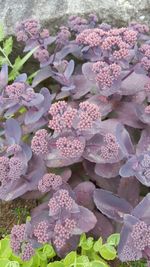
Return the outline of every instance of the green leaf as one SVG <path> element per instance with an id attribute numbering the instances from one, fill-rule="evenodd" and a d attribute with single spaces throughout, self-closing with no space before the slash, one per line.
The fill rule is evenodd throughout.
<path id="1" fill-rule="evenodd" d="M 93 248 L 95 252 L 99 252 L 101 245 L 102 247 L 103 241 L 101 237 L 94 243 L 94 244 Z"/>
<path id="2" fill-rule="evenodd" d="M 9 81 L 14 80 L 18 74 L 17 66 L 19 65 L 21 60 L 20 56 L 18 56 L 15 60 L 15 62 L 13 66 L 13 70 L 10 72 L 9 77 Z"/>
<path id="3" fill-rule="evenodd" d="M 12 51 L 13 45 L 13 41 L 12 37 L 10 37 L 4 41 L 3 46 L 4 54 L 5 52 L 6 56 L 9 56 Z"/>
<path id="4" fill-rule="evenodd" d="M 41 260 L 40 259 L 35 250 L 35 255 L 32 257 L 33 261 L 32 266 L 35 267 L 39 267 L 40 265 Z M 47 263 L 47 262 L 46 261 L 46 263 Z"/>
<path id="5" fill-rule="evenodd" d="M 10 247 L 10 240 L 7 238 L 5 238 L 1 240 L 1 245 L 0 254 L 0 258 L 9 258 L 11 256 L 12 252 L 11 248 Z"/>
<path id="6" fill-rule="evenodd" d="M 47 244 L 45 246 L 44 244 L 43 252 L 46 256 L 46 257 L 50 259 L 54 257 L 55 255 L 56 257 L 56 254 L 52 246 L 53 245 Z"/>
<path id="7" fill-rule="evenodd" d="M 5 267 L 19 267 L 21 265 L 16 261 L 11 261 L 5 265 L 7 266 Z"/>
<path id="8" fill-rule="evenodd" d="M 33 73 L 28 77 L 27 82 L 30 84 L 32 84 L 33 78 L 37 75 L 38 71 L 37 71 Z"/>
<path id="9" fill-rule="evenodd" d="M 81 247 L 83 242 L 87 241 L 86 240 L 86 234 L 84 232 L 80 237 L 79 247 Z"/>
<path id="10" fill-rule="evenodd" d="M 40 265 L 38 266 L 43 267 L 47 267 L 47 262 L 40 262 Z M 33 266 L 34 266 L 34 265 L 33 264 Z"/>
<path id="11" fill-rule="evenodd" d="M 64 267 L 64 264 L 63 263 L 59 261 L 54 261 L 56 262 L 50 263 L 46 266 L 48 267 Z M 69 266 L 68 265 L 68 267 L 69 267 Z"/>
<path id="12" fill-rule="evenodd" d="M 5 37 L 4 28 L 2 24 L 0 24 L 0 42 L 3 41 L 4 37 Z"/>
<path id="13" fill-rule="evenodd" d="M 118 246 L 118 245 L 120 241 L 120 234 L 119 233 L 115 233 L 115 234 L 110 235 L 107 240 L 107 244 L 108 243 L 111 245 Z"/>
<path id="14" fill-rule="evenodd" d="M 0 259 L 0 267 L 7 267 L 9 265 L 7 265 L 10 261 L 7 259 Z"/>
<path id="15" fill-rule="evenodd" d="M 79 256 L 76 261 L 76 265 L 74 266 L 79 267 L 90 267 L 90 263 L 88 257 L 83 255 L 81 256 Z"/>
<path id="16" fill-rule="evenodd" d="M 11 80 L 15 78 L 16 78 L 16 77 L 19 73 L 19 72 L 23 66 L 28 60 L 32 55 L 38 48 L 39 47 L 36 47 L 34 48 L 26 54 L 23 58 L 17 57 L 13 66 L 13 70 L 11 72 L 9 76 L 9 80 Z"/>
<path id="17" fill-rule="evenodd" d="M 1 56 L 0 57 L 0 66 L 1 66 L 8 63 L 7 59 L 5 57 Z"/>
<path id="18" fill-rule="evenodd" d="M 22 267 L 32 267 L 33 265 L 33 259 L 32 257 L 29 261 L 23 262 Z M 35 267 L 36 267 L 36 266 L 35 265 Z"/>
<path id="19" fill-rule="evenodd" d="M 90 236 L 87 240 L 86 238 L 86 241 L 82 241 L 81 246 L 83 250 L 89 250 L 93 247 L 94 241 L 95 240 L 91 237 Z"/>
<path id="20" fill-rule="evenodd" d="M 15 261 L 19 263 L 20 264 L 24 263 L 23 262 L 20 257 L 14 254 L 13 253 L 9 259 L 12 261 Z"/>
<path id="21" fill-rule="evenodd" d="M 77 255 L 75 251 L 70 252 L 68 255 L 67 255 L 63 261 L 63 262 L 66 267 L 70 267 L 68 266 L 73 265 L 76 260 Z"/>
<path id="22" fill-rule="evenodd" d="M 109 260 L 114 260 L 116 257 L 116 249 L 112 246 L 108 244 L 105 244 L 101 246 L 99 252 L 104 259 Z"/>
<path id="23" fill-rule="evenodd" d="M 91 267 L 109 267 L 109 265 L 108 264 L 103 262 L 104 261 L 92 261 L 91 263 Z"/>
<path id="24" fill-rule="evenodd" d="M 47 261 L 47 257 L 46 254 L 45 254 L 41 251 L 37 250 L 39 251 L 36 251 L 37 254 L 40 259 L 40 260 L 45 261 Z"/>

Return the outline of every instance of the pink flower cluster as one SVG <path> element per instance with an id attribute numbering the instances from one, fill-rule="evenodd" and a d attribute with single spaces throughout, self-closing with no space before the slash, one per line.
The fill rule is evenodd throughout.
<path id="1" fill-rule="evenodd" d="M 95 63 L 93 63 L 93 67 L 92 69 L 95 74 L 96 72 L 96 80 L 100 87 L 102 87 L 102 89 L 105 89 L 107 87 L 111 87 L 113 85 L 114 81 L 118 79 L 121 73 L 121 68 L 117 63 L 113 63 L 109 65 L 106 62 L 102 61 L 98 61 Z"/>
<path id="2" fill-rule="evenodd" d="M 77 109 L 70 106 L 64 101 L 59 101 L 56 103 L 52 104 L 51 109 L 50 107 L 49 113 L 52 117 L 52 118 L 49 122 L 49 127 L 54 130 L 58 133 L 62 132 L 63 130 L 65 131 L 74 128 L 74 125 L 76 125 L 75 128 L 81 130 L 85 130 L 92 127 L 93 123 L 97 120 L 100 119 L 100 112 L 98 106 L 87 101 L 83 102 L 79 104 L 79 108 Z"/>
<path id="3" fill-rule="evenodd" d="M 143 55 L 143 59 L 142 57 L 141 63 L 145 70 L 148 71 L 150 70 L 150 45 L 148 44 L 144 44 L 140 47 L 140 51 Z"/>
<path id="4" fill-rule="evenodd" d="M 18 82 L 14 82 L 13 84 L 6 86 L 5 91 L 9 98 L 13 100 L 19 100 L 25 92 L 26 87 L 24 83 Z"/>
<path id="5" fill-rule="evenodd" d="M 56 41 L 57 44 L 64 45 L 68 42 L 71 36 L 71 34 L 68 28 L 64 26 L 62 26 L 61 25 L 60 30 L 58 33 Z"/>
<path id="6" fill-rule="evenodd" d="M 8 146 L 7 151 L 8 154 L 16 154 L 22 151 L 22 150 L 21 146 L 17 144 L 13 144 L 13 145 Z"/>
<path id="7" fill-rule="evenodd" d="M 65 244 L 67 239 L 68 240 L 72 235 L 72 233 L 76 226 L 76 221 L 73 219 L 66 218 L 63 224 L 58 222 L 59 223 L 56 223 L 54 230 L 54 235 L 56 235 L 54 241 L 54 243 L 57 249 L 61 249 Z"/>
<path id="8" fill-rule="evenodd" d="M 22 249 L 21 258 L 23 261 L 29 261 L 34 254 L 35 254 L 35 251 L 30 243 L 26 243 L 26 245 L 25 243 Z"/>
<path id="9" fill-rule="evenodd" d="M 48 153 L 48 132 L 44 129 L 40 129 L 42 130 L 38 130 L 35 134 L 35 135 L 32 140 L 31 144 L 31 148 L 33 152 L 37 155 L 44 155 Z"/>
<path id="10" fill-rule="evenodd" d="M 6 186 L 4 185 L 8 183 L 7 182 L 18 180 L 23 173 L 24 171 L 24 164 L 22 160 L 18 157 L 14 156 L 9 159 L 9 158 L 5 156 L 1 156 L 3 157 L 0 157 L 0 181 L 2 185 L 2 186 Z"/>
<path id="11" fill-rule="evenodd" d="M 119 152 L 119 145 L 117 141 L 115 136 L 112 134 L 109 133 L 104 136 L 104 141 L 105 145 L 101 146 L 101 154 L 102 158 L 106 159 L 107 160 L 111 159 L 112 158 L 116 158 L 118 156 Z"/>
<path id="12" fill-rule="evenodd" d="M 77 110 L 67 105 L 68 104 L 64 101 L 59 101 L 59 102 L 52 104 L 51 109 L 50 107 L 49 113 L 52 117 L 52 118 L 49 122 L 49 123 L 48 127 L 54 130 L 59 133 L 60 132 L 63 130 L 70 129 L 72 128 L 74 119 L 77 113 Z"/>
<path id="13" fill-rule="evenodd" d="M 44 63 L 48 61 L 49 57 L 49 53 L 47 49 L 47 46 L 50 35 L 49 36 L 49 31 L 46 29 L 41 30 L 37 21 L 33 19 L 30 19 L 23 22 L 19 25 L 17 26 L 16 31 L 17 40 L 25 42 L 27 45 L 27 47 L 31 45 L 32 41 L 34 43 L 33 47 L 39 46 L 39 47 L 34 54 L 34 57 L 39 60 L 39 62 L 43 64 Z"/>
<path id="14" fill-rule="evenodd" d="M 60 151 L 61 155 L 67 158 L 72 158 L 81 156 L 84 150 L 84 145 L 80 140 L 76 138 L 64 137 L 60 137 L 56 142 L 56 146 L 59 151 Z"/>
<path id="15" fill-rule="evenodd" d="M 93 28 L 95 29 L 86 29 L 77 35 L 76 40 L 77 43 L 86 45 L 90 47 L 99 47 L 105 54 L 105 51 L 109 52 L 113 55 L 114 59 L 119 60 L 124 59 L 128 56 L 129 52 L 129 49 L 134 46 L 137 40 L 137 36 L 138 32 L 132 29 L 125 28 L 115 29 L 116 28 L 107 30 L 98 28 Z"/>
<path id="16" fill-rule="evenodd" d="M 37 20 L 31 19 L 29 20 L 27 20 L 23 22 L 16 28 L 17 38 L 18 41 L 24 41 L 24 42 L 28 40 L 29 39 L 35 38 L 35 37 L 38 33 L 39 29 L 39 25 Z"/>
<path id="17" fill-rule="evenodd" d="M 80 131 L 85 130 L 92 128 L 93 123 L 99 119 L 100 119 L 101 115 L 99 109 L 99 107 L 97 105 L 90 103 L 87 101 L 80 103 L 79 106 L 79 121 L 77 127 Z"/>
<path id="18" fill-rule="evenodd" d="M 38 223 L 38 225 L 34 227 L 34 235 L 37 239 L 39 243 L 47 243 L 49 239 L 48 230 L 48 223 L 45 221 L 40 221 L 42 222 Z"/>
<path id="19" fill-rule="evenodd" d="M 88 21 L 84 18 L 79 17 L 74 15 L 73 15 L 69 17 L 69 21 L 68 22 L 69 26 L 71 29 L 72 30 L 76 32 L 80 32 L 86 28 L 87 28 L 87 25 Z"/>
<path id="20" fill-rule="evenodd" d="M 24 101 L 28 102 L 35 98 L 35 93 L 33 89 L 34 88 L 28 87 L 30 86 L 22 82 L 15 82 L 10 85 L 6 86 L 5 90 L 6 96 L 8 96 L 10 99 L 15 101 L 18 102 L 22 100 L 23 101 Z"/>
<path id="21" fill-rule="evenodd" d="M 39 182 L 38 187 L 39 191 L 41 191 L 43 193 L 47 191 L 47 189 L 53 188 L 51 189 L 55 190 L 60 186 L 62 185 L 62 179 L 60 175 L 57 175 L 53 173 L 46 173 Z"/>
<path id="22" fill-rule="evenodd" d="M 128 56 L 129 52 L 129 45 L 123 41 L 121 37 L 119 36 L 108 36 L 103 42 L 101 47 L 105 52 L 105 50 L 113 54 L 114 59 L 119 60 L 124 59 Z"/>
<path id="23" fill-rule="evenodd" d="M 76 40 L 77 43 L 87 45 L 91 47 L 98 46 L 102 44 L 103 38 L 104 37 L 108 35 L 107 31 L 105 32 L 104 30 L 97 28 L 93 29 L 86 29 L 79 34 L 77 35 Z"/>
<path id="24" fill-rule="evenodd" d="M 149 244 L 150 246 L 150 235 L 149 231 L 150 231 L 149 227 L 147 227 L 146 223 L 142 221 L 141 221 L 137 223 L 133 226 L 133 229 L 131 235 L 131 236 L 133 240 L 134 246 L 141 251 L 143 251 Z"/>
<path id="25" fill-rule="evenodd" d="M 138 32 L 139 33 L 140 33 L 144 34 L 149 32 L 149 27 L 145 24 L 141 24 L 136 22 L 132 22 L 130 25 L 133 29 L 134 30 Z"/>
<path id="26" fill-rule="evenodd" d="M 30 259 L 34 254 L 35 252 L 32 246 L 26 239 L 25 228 L 26 230 L 26 224 L 20 224 L 22 225 L 17 225 L 13 226 L 12 230 L 11 231 L 11 240 L 10 244 L 12 249 L 16 254 L 20 255 L 22 260 L 26 261 Z"/>
<path id="27" fill-rule="evenodd" d="M 50 215 L 54 215 L 57 214 L 60 209 L 64 208 L 69 211 L 71 211 L 72 207 L 73 207 L 74 201 L 72 197 L 70 196 L 68 191 L 64 189 L 60 189 L 50 200 L 48 205 L 49 207 Z"/>
<path id="28" fill-rule="evenodd" d="M 39 62 L 44 63 L 48 61 L 50 56 L 48 50 L 42 47 L 38 48 L 34 53 L 34 57 L 36 60 L 37 58 Z"/>

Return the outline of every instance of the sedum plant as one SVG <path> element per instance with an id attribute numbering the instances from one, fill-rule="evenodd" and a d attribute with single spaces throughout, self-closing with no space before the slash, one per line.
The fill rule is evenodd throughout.
<path id="1" fill-rule="evenodd" d="M 21 59 L 16 59 L 15 64 L 9 63 L 5 46 L 11 43 L 13 39 L 3 42 L 0 50 L 5 58 L 0 74 L 0 199 L 7 201 L 20 197 L 27 198 L 37 198 L 39 203 L 31 214 L 31 219 L 24 224 L 14 226 L 11 232 L 11 246 L 14 252 L 24 260 L 28 260 L 35 254 L 35 249 L 45 243 L 52 244 L 58 256 L 65 257 L 71 250 L 76 250 L 81 234 L 89 232 L 92 236 L 97 237 L 101 236 L 106 240 L 109 235 L 119 230 L 121 234 L 118 249 L 118 257 L 123 262 L 150 258 L 150 195 L 147 190 L 150 185 L 150 146 L 149 142 L 150 84 L 150 45 L 149 28 L 145 25 L 131 22 L 128 27 L 114 28 L 105 23 L 99 24 L 97 17 L 92 14 L 86 19 L 71 15 L 66 25 L 61 26 L 55 36 L 51 35 L 47 29 L 42 29 L 37 21 L 32 18 L 16 26 L 16 36 L 18 41 L 25 45 L 24 50 L 27 54 Z M 21 69 L 32 54 L 40 65 L 35 72 L 28 75 Z M 116 251 L 112 244 L 101 244 L 100 255 L 105 259 L 112 260 L 116 255 Z"/>
<path id="2" fill-rule="evenodd" d="M 81 235 L 77 250 L 76 251 L 72 251 L 66 255 L 63 259 L 59 259 L 56 254 L 52 246 L 48 244 L 46 244 L 39 248 L 35 248 L 35 253 L 29 261 L 24 261 L 19 257 L 14 254 L 10 246 L 10 237 L 6 236 L 5 238 L 0 241 L 1 246 L 0 251 L 0 261 L 1 267 L 81 267 L 105 267 L 118 266 L 125 267 L 130 266 L 132 267 L 137 266 L 141 267 L 146 267 L 146 262 L 144 261 L 132 262 L 128 263 L 131 265 L 124 264 L 120 264 L 117 259 L 118 257 L 116 249 L 118 245 L 120 239 L 120 235 L 115 233 L 109 236 L 105 242 L 100 238 L 96 240 L 92 237 L 88 237 L 84 234 Z"/>

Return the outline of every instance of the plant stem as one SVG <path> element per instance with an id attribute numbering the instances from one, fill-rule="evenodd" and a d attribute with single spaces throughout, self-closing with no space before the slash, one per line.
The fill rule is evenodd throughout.
<path id="1" fill-rule="evenodd" d="M 0 50 L 8 62 L 10 67 L 13 69 L 13 65 L 11 63 L 9 59 L 2 48 L 0 46 Z"/>

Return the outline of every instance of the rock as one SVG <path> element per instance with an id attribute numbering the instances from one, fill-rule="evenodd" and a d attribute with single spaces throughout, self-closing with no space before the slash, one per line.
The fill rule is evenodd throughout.
<path id="1" fill-rule="evenodd" d="M 5 26 L 7 34 L 11 34 L 14 33 L 14 29 L 17 22 L 31 17 L 39 19 L 42 24 L 47 26 L 51 29 L 55 27 L 66 20 L 68 15 L 77 14 L 84 15 L 90 13 L 96 13 L 99 17 L 101 21 L 109 23 L 120 26 L 127 24 L 130 21 L 136 20 L 136 21 L 145 23 L 150 24 L 150 19 L 149 15 L 150 11 L 150 0 L 73 0 L 10 0 L 0 0 L 1 21 Z"/>

